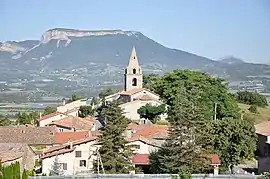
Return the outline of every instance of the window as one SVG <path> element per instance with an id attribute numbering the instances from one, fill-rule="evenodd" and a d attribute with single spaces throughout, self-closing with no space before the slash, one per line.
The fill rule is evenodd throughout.
<path id="1" fill-rule="evenodd" d="M 61 128 L 59 128 L 59 132 L 63 132 L 63 129 Z"/>
<path id="2" fill-rule="evenodd" d="M 139 149 L 140 149 L 140 145 L 134 145 L 134 148 Z"/>
<path id="3" fill-rule="evenodd" d="M 80 167 L 86 167 L 86 160 L 80 160 Z"/>
<path id="4" fill-rule="evenodd" d="M 75 157 L 77 157 L 77 158 L 81 157 L 82 153 L 81 155 L 81 151 L 76 151 L 75 153 Z"/>
<path id="5" fill-rule="evenodd" d="M 135 59 L 135 55 L 133 58 Z"/>
<path id="6" fill-rule="evenodd" d="M 67 170 L 67 163 L 61 163 L 62 168 L 63 170 Z"/>
<path id="7" fill-rule="evenodd" d="M 135 78 L 133 78 L 132 82 L 132 86 L 137 86 L 137 79 Z"/>
<path id="8" fill-rule="evenodd" d="M 136 69 L 133 69 L 133 74 L 136 74 Z"/>

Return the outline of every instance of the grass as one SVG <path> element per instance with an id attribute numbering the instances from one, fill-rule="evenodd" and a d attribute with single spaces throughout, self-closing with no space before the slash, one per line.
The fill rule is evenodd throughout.
<path id="1" fill-rule="evenodd" d="M 243 110 L 244 112 L 244 114 L 247 115 L 252 118 L 255 122 L 255 124 L 257 124 L 264 121 L 270 121 L 270 108 L 266 107 L 265 108 L 259 107 L 257 108 L 258 112 L 257 114 L 252 113 L 248 110 L 250 106 L 251 105 L 247 105 L 245 104 L 240 103 L 238 104 L 242 112 Z"/>

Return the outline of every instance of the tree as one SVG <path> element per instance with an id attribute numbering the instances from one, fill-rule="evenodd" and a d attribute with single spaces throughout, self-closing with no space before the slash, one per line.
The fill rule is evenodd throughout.
<path id="1" fill-rule="evenodd" d="M 16 123 L 21 125 L 30 124 L 34 124 L 34 120 L 38 118 L 39 117 L 39 113 L 35 111 L 36 112 L 32 112 L 28 114 L 26 112 L 20 113 L 18 113 L 18 117 L 16 121 Z"/>
<path id="2" fill-rule="evenodd" d="M 202 148 L 205 136 L 201 135 L 201 133 L 203 126 L 204 117 L 199 104 L 198 103 L 197 98 L 199 98 L 198 91 L 193 88 L 189 91 L 183 89 L 178 96 L 169 110 L 170 110 L 169 114 L 168 119 L 170 123 L 169 135 L 165 143 L 157 152 L 151 153 L 150 158 L 151 170 L 155 173 L 171 173 L 176 174 L 204 172 L 208 170 L 210 165 L 207 156 L 207 152 Z"/>
<path id="3" fill-rule="evenodd" d="M 91 108 L 93 107 L 91 106 L 80 106 L 79 111 L 79 117 L 85 118 L 84 117 L 95 115 L 94 114 L 95 110 Z"/>
<path id="4" fill-rule="evenodd" d="M 11 121 L 7 118 L 2 116 L 0 116 L 0 126 L 7 126 L 11 125 Z"/>
<path id="5" fill-rule="evenodd" d="M 146 105 L 141 107 L 137 110 L 137 111 L 141 118 L 144 118 L 149 120 L 154 123 L 156 123 L 157 119 L 158 116 L 164 113 L 166 109 L 165 110 L 165 106 L 164 104 L 157 106 L 153 106 L 149 104 Z"/>
<path id="6" fill-rule="evenodd" d="M 67 103 L 72 103 L 70 102 L 76 101 L 82 99 L 81 97 L 75 94 L 73 94 L 69 100 L 68 99 Z"/>
<path id="7" fill-rule="evenodd" d="M 159 76 L 156 74 L 152 74 L 154 73 L 148 75 L 144 75 L 143 78 L 143 87 L 149 89 L 151 89 L 151 86 L 155 83 Z"/>
<path id="8" fill-rule="evenodd" d="M 255 105 L 251 105 L 249 109 L 248 110 L 252 113 L 258 113 L 257 106 Z"/>
<path id="9" fill-rule="evenodd" d="M 107 96 L 111 95 L 117 92 L 117 90 L 109 88 L 108 89 L 102 90 L 99 94 L 99 98 L 103 99 Z"/>
<path id="10" fill-rule="evenodd" d="M 63 172 L 60 162 L 59 164 L 59 159 L 57 155 L 54 160 L 50 174 L 53 176 L 56 176 L 64 174 L 63 173 Z"/>
<path id="11" fill-rule="evenodd" d="M 237 92 L 236 97 L 237 101 L 240 103 L 242 103 L 250 105 L 254 105 L 262 107 L 268 106 L 268 103 L 266 97 L 258 93 L 251 92 L 245 91 L 240 91 L 242 92 Z"/>
<path id="12" fill-rule="evenodd" d="M 217 103 L 217 119 L 221 119 L 225 117 L 231 117 L 236 118 L 240 117 L 238 105 L 233 96 L 228 91 L 225 85 L 223 80 L 218 78 L 214 78 L 204 73 L 195 71 L 185 70 L 175 70 L 171 73 L 167 73 L 162 76 L 155 77 L 154 82 L 149 85 L 149 88 L 159 95 L 167 105 L 172 106 L 177 96 L 182 89 L 190 90 L 189 89 L 195 86 L 201 93 L 200 101 L 201 105 L 204 109 L 203 111 L 205 119 L 211 120 L 213 119 L 214 109 L 214 104 Z"/>
<path id="13" fill-rule="evenodd" d="M 254 152 L 256 149 L 256 142 L 257 138 L 255 132 L 254 124 L 247 120 L 243 119 L 233 119 L 228 118 L 221 120 L 216 120 L 211 122 L 211 127 L 213 130 L 211 131 L 212 141 L 207 145 L 212 146 L 213 151 L 217 152 L 222 162 L 222 167 L 226 169 L 230 168 L 231 169 L 236 165 L 240 163 L 244 159 L 249 159 L 253 157 Z"/>
<path id="14" fill-rule="evenodd" d="M 28 179 L 27 171 L 24 169 L 22 175 L 22 179 Z"/>
<path id="15" fill-rule="evenodd" d="M 50 114 L 56 111 L 56 108 L 55 108 L 49 106 L 45 107 L 42 115 L 43 116 L 49 114 Z"/>
<path id="16" fill-rule="evenodd" d="M 123 135 L 128 125 L 128 120 L 122 115 L 122 111 L 116 102 L 113 102 L 108 104 L 102 109 L 101 114 L 107 123 L 105 129 L 101 131 L 102 135 L 99 141 L 101 145 L 99 152 L 102 160 L 105 173 L 115 174 L 118 173 L 127 173 L 133 169 L 131 161 L 132 153 L 131 146 L 127 145 L 127 142 L 124 135 Z"/>

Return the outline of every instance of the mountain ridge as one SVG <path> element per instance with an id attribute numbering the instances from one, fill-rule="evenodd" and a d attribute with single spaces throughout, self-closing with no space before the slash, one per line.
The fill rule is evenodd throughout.
<path id="1" fill-rule="evenodd" d="M 238 63 L 226 63 L 214 60 L 191 53 L 177 49 L 169 48 L 149 38 L 140 32 L 136 31 L 112 30 L 86 30 L 63 28 L 54 28 L 46 31 L 42 34 L 40 40 L 11 41 L 0 44 L 0 66 L 2 65 L 3 69 L 10 69 L 26 71 L 35 71 L 36 74 L 40 71 L 52 71 L 60 69 L 74 69 L 84 67 L 88 69 L 89 73 L 93 71 L 107 70 L 108 64 L 119 73 L 127 63 L 132 47 L 135 45 L 140 64 L 150 72 L 158 71 L 162 73 L 170 71 L 176 68 L 185 69 L 201 70 L 223 78 L 237 78 L 254 75 L 261 75 L 265 69 L 270 67 L 268 65 L 260 64 L 255 65 L 250 63 L 243 62 L 243 66 Z M 11 46 L 10 49 L 6 47 Z"/>

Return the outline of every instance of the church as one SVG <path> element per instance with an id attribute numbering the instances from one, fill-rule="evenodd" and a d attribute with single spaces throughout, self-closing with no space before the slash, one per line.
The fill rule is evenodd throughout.
<path id="1" fill-rule="evenodd" d="M 122 108 L 124 113 L 123 115 L 129 119 L 134 120 L 143 120 L 145 119 L 140 119 L 140 115 L 136 111 L 141 107 L 147 105 L 145 104 L 149 104 L 153 106 L 157 106 L 163 104 L 159 96 L 153 92 L 145 88 L 143 88 L 143 73 L 141 68 L 139 65 L 138 59 L 136 53 L 135 47 L 133 47 L 130 57 L 128 65 L 125 70 L 124 79 L 124 90 L 114 94 L 105 97 L 105 102 L 114 101 L 114 100 L 121 101 L 120 107 Z M 163 121 L 166 117 L 166 115 L 161 115 L 160 117 Z"/>

